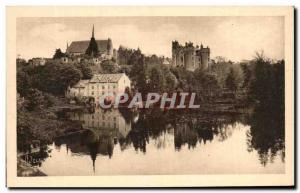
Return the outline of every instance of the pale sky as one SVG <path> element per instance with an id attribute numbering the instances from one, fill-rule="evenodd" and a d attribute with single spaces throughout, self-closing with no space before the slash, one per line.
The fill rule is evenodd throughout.
<path id="1" fill-rule="evenodd" d="M 135 48 L 139 47 L 146 55 L 153 54 L 171 57 L 171 44 L 172 40 L 177 40 L 182 44 L 188 41 L 198 44 L 202 44 L 211 48 L 211 58 L 218 56 L 223 56 L 233 61 L 239 61 L 245 59 L 252 59 L 256 51 L 264 50 L 265 55 L 272 59 L 284 59 L 284 17 L 253 17 L 100 17 L 68 18 L 57 17 L 55 18 L 17 18 L 17 53 L 23 58 L 28 59 L 34 57 L 52 57 L 56 48 L 60 48 L 65 52 L 67 41 L 69 44 L 73 41 L 90 39 L 93 23 L 95 26 L 95 39 L 107 39 L 109 36 L 112 40 L 114 48 L 118 49 L 120 45 L 131 48 Z"/>

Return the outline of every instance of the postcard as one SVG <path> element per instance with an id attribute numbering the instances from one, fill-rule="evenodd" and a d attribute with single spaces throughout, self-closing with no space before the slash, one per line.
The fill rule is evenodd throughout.
<path id="1" fill-rule="evenodd" d="M 81 6 L 7 7 L 7 129 L 7 187 L 14 187 L 225 187 L 294 186 L 294 7 L 113 7 Z"/>

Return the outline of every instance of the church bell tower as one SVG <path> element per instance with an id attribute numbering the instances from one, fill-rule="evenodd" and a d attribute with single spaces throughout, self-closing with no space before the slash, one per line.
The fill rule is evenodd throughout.
<path id="1" fill-rule="evenodd" d="M 92 30 L 92 35 L 91 39 L 89 43 L 89 45 L 86 51 L 86 54 L 90 56 L 97 56 L 99 51 L 98 48 L 98 46 L 94 36 L 94 24 Z"/>

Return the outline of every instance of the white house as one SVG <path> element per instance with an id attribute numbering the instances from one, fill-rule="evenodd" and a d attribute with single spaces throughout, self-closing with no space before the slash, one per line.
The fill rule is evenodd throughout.
<path id="1" fill-rule="evenodd" d="M 68 90 L 67 95 L 73 97 L 93 97 L 97 102 L 100 98 L 100 97 L 106 94 L 112 94 L 116 96 L 116 94 L 120 93 L 124 93 L 127 87 L 131 89 L 131 82 L 127 75 L 124 73 L 120 73 L 118 74 L 96 74 L 89 80 L 81 80 L 74 86 Z"/>
<path id="2" fill-rule="evenodd" d="M 29 60 L 29 64 L 31 64 L 33 66 L 44 66 L 46 63 L 46 59 L 44 58 L 33 58 Z"/>

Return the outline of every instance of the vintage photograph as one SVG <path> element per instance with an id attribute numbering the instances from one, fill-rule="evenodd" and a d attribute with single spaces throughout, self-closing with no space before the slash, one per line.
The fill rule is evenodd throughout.
<path id="1" fill-rule="evenodd" d="M 16 110 L 16 137 L 16 159 L 16 176 L 26 178 L 70 176 L 199 175 L 245 175 L 286 174 L 286 96 L 286 71 L 287 65 L 293 69 L 293 63 L 287 64 L 286 45 L 286 19 L 284 15 L 266 16 L 211 16 L 104 16 L 66 17 L 62 16 L 44 17 L 17 17 L 15 22 Z M 293 131 L 293 125 L 289 125 L 289 132 Z"/>

